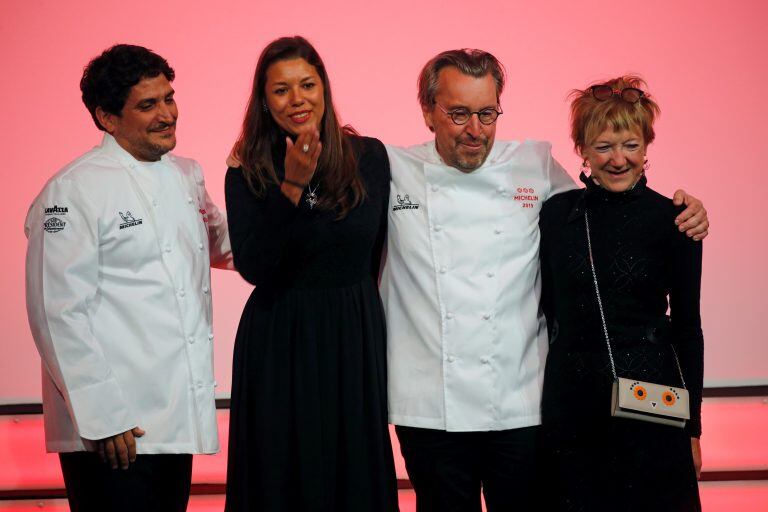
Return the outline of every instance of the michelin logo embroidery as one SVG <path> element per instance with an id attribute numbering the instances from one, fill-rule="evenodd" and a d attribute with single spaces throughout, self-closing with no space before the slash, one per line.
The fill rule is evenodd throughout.
<path id="1" fill-rule="evenodd" d="M 123 223 L 119 225 L 119 229 L 123 229 L 134 226 L 141 225 L 142 223 L 142 219 L 135 219 L 129 210 L 124 213 L 121 211 L 119 214 L 123 221 Z"/>
<path id="2" fill-rule="evenodd" d="M 392 211 L 407 210 L 418 209 L 420 205 L 416 203 L 411 202 L 408 194 L 405 194 L 403 198 L 399 193 L 396 199 L 398 204 L 393 205 Z"/>

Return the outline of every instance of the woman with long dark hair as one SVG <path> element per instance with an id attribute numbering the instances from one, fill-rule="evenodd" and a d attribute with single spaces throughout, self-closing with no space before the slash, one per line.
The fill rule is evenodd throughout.
<path id="1" fill-rule="evenodd" d="M 226 200 L 235 267 L 245 279 L 256 286 L 245 306 L 235 341 L 226 510 L 358 512 L 397 511 L 396 481 L 387 424 L 385 329 L 376 281 L 385 237 L 390 174 L 386 152 L 380 141 L 359 136 L 338 121 L 324 64 L 313 47 L 302 37 L 284 37 L 269 43 L 259 58 L 241 134 L 233 152 L 240 165 L 226 172 Z"/>

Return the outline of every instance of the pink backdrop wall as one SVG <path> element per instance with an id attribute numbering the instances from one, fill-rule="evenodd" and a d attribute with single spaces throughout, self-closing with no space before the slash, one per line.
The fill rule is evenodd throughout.
<path id="1" fill-rule="evenodd" d="M 760 0 L 648 1 L 497 0 L 472 4 L 447 0 L 394 1 L 371 4 L 333 0 L 307 2 L 188 1 L 2 0 L 0 7 L 1 116 L 0 147 L 4 205 L 0 227 L 4 249 L 0 255 L 0 289 L 3 293 L 0 347 L 0 402 L 39 400 L 39 361 L 28 331 L 23 295 L 24 219 L 28 205 L 51 174 L 101 140 L 79 98 L 78 81 L 86 61 L 106 47 L 120 41 L 144 45 L 167 57 L 178 73 L 174 84 L 180 109 L 177 153 L 198 159 L 206 171 L 209 192 L 223 208 L 224 160 L 238 131 L 257 55 L 271 38 L 301 33 L 314 43 L 327 63 L 339 112 L 362 133 L 407 146 L 429 138 L 415 98 L 415 79 L 422 64 L 440 50 L 474 46 L 493 52 L 507 66 L 509 80 L 497 133 L 500 138 L 532 138 L 552 140 L 556 157 L 576 177 L 579 163 L 568 141 L 566 93 L 572 88 L 629 71 L 644 75 L 663 110 L 651 151 L 650 185 L 668 196 L 680 185 L 704 200 L 712 221 L 712 235 L 706 240 L 702 300 L 706 346 L 706 380 L 709 385 L 768 382 L 768 343 L 764 342 L 768 281 L 764 263 L 768 231 L 760 206 L 765 204 L 768 179 L 765 165 L 768 67 L 764 58 L 768 47 L 768 4 Z M 249 287 L 236 274 L 214 271 L 217 376 L 222 394 L 229 393 L 232 340 Z"/>

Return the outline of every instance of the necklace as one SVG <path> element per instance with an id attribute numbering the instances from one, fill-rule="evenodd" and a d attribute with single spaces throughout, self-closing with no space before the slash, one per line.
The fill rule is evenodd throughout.
<path id="1" fill-rule="evenodd" d="M 313 189 L 310 182 L 307 187 L 306 202 L 312 210 L 318 202 L 317 195 L 316 193 L 319 187 L 319 181 Z"/>

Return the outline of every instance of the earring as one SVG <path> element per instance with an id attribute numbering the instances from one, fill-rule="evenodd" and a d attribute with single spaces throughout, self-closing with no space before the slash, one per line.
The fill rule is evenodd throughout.
<path id="1" fill-rule="evenodd" d="M 589 163 L 587 159 L 584 159 L 581 165 L 581 171 L 583 174 L 588 175 L 588 173 L 590 170 L 590 168 Z"/>
<path id="2" fill-rule="evenodd" d="M 650 168 L 650 164 L 648 159 L 646 157 L 644 160 L 643 168 L 642 166 L 644 172 L 648 170 Z"/>
<path id="3" fill-rule="evenodd" d="M 262 104 L 262 110 L 265 112 L 269 112 L 269 109 L 265 101 L 263 101 Z"/>

